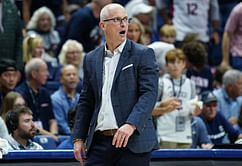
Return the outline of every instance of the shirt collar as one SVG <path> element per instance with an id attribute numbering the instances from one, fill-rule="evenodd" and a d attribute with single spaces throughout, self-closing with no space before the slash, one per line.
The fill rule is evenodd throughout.
<path id="1" fill-rule="evenodd" d="M 126 38 L 114 51 L 114 54 L 116 52 L 120 54 L 120 52 L 121 54 L 123 50 L 127 40 Z M 110 54 L 112 54 L 110 51 L 109 49 L 108 51 L 107 44 L 105 44 L 105 56 L 108 56 L 109 58 Z"/>
<path id="2" fill-rule="evenodd" d="M 29 139 L 27 141 L 27 145 L 25 149 L 24 146 L 21 144 L 17 142 L 17 144 L 20 150 L 31 149 L 29 148 L 33 147 L 33 141 Z"/>

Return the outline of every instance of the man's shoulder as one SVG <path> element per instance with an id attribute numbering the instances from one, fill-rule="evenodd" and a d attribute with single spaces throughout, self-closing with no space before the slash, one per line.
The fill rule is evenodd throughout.
<path id="1" fill-rule="evenodd" d="M 59 89 L 54 92 L 51 96 L 51 100 L 62 100 L 60 99 L 64 97 L 64 93 L 62 89 L 61 90 L 61 86 Z"/>

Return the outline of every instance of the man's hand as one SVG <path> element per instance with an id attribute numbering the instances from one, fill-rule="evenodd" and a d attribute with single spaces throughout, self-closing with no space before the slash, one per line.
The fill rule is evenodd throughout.
<path id="1" fill-rule="evenodd" d="M 119 128 L 115 134 L 113 138 L 112 145 L 115 145 L 117 149 L 118 148 L 119 148 L 123 146 L 124 147 L 126 147 L 130 136 L 132 135 L 135 129 L 135 127 L 133 125 L 129 124 L 125 124 Z"/>
<path id="2" fill-rule="evenodd" d="M 85 148 L 84 142 L 81 140 L 80 140 L 74 143 L 74 153 L 76 160 L 78 160 L 82 166 L 84 166 L 84 158 L 86 157 Z M 83 153 L 83 157 L 82 158 L 81 152 Z"/>
<path id="3" fill-rule="evenodd" d="M 237 118 L 235 117 L 231 117 L 229 120 L 229 122 L 233 125 L 235 125 L 237 122 Z"/>

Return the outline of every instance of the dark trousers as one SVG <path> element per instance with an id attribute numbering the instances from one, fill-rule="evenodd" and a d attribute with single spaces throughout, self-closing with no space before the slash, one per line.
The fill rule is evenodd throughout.
<path id="1" fill-rule="evenodd" d="M 87 159 L 85 162 L 85 166 L 149 166 L 151 152 L 143 153 L 135 153 L 131 152 L 128 148 L 116 148 L 112 145 L 112 141 L 113 137 L 111 136 L 104 136 L 99 134 L 95 134 L 93 140 L 92 144 L 89 151 L 87 155 Z"/>

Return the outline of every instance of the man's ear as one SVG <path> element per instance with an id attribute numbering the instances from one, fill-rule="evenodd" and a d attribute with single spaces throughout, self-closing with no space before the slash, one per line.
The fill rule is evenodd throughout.
<path id="1" fill-rule="evenodd" d="M 31 75 L 33 79 L 34 77 L 34 80 L 37 76 L 37 71 L 31 71 Z"/>
<path id="2" fill-rule="evenodd" d="M 104 22 L 100 21 L 99 23 L 99 27 L 104 31 L 105 26 Z"/>

